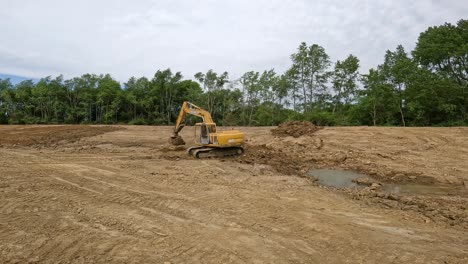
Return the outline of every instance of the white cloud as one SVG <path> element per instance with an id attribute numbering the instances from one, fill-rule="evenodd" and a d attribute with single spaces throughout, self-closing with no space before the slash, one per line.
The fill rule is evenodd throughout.
<path id="1" fill-rule="evenodd" d="M 400 43 L 409 51 L 413 49 L 419 33 L 430 26 L 450 22 L 454 23 L 468 14 L 468 6 L 460 1 L 431 1 L 427 0 L 403 1 L 345 1 L 331 0 L 309 1 L 305 0 L 217 1 L 212 0 L 194 1 L 185 0 L 177 1 L 162 0 L 118 1 L 107 0 L 95 1 L 20 0 L 14 1 L 0 0 L 0 73 L 39 77 L 62 74 L 68 77 L 89 73 L 110 73 L 120 81 L 124 81 L 131 76 L 152 76 L 156 70 L 169 67 L 182 73 L 190 79 L 196 71 L 205 71 L 211 68 L 217 71 L 227 71 L 236 78 L 246 71 L 274 68 L 278 71 L 284 71 L 290 64 L 289 55 L 294 52 L 300 42 L 305 41 L 309 44 L 316 43 L 324 47 L 333 60 L 343 59 L 350 53 L 354 54 L 361 60 L 362 72 L 381 63 L 386 49 L 393 49 Z"/>

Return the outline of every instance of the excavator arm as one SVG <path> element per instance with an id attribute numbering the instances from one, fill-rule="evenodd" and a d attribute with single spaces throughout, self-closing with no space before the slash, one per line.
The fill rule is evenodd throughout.
<path id="1" fill-rule="evenodd" d="M 184 121 L 187 114 L 189 114 L 200 117 L 202 118 L 204 123 L 214 123 L 210 113 L 207 111 L 189 102 L 184 102 L 178 116 L 174 129 L 174 133 L 172 137 L 177 137 L 179 132 L 181 131 L 185 124 L 182 122 Z"/>

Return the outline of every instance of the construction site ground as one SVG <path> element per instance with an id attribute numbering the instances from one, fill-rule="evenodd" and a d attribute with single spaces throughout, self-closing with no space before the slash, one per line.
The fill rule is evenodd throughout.
<path id="1" fill-rule="evenodd" d="M 468 128 L 327 127 L 301 137 L 273 136 L 270 127 L 236 127 L 247 134 L 245 155 L 231 158 L 198 160 L 188 156 L 183 148 L 167 144 L 172 127 L 138 126 L 0 126 L 0 263 L 407 263 L 468 263 Z M 379 184 L 357 189 L 321 185 L 309 170 L 326 168 L 355 171 L 369 176 Z M 193 144 L 193 128 L 185 127 L 181 134 L 188 146 Z M 399 191 L 388 191 L 384 186 L 397 186 Z"/>

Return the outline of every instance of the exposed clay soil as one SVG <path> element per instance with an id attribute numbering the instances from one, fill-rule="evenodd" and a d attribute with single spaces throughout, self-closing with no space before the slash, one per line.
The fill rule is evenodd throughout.
<path id="1" fill-rule="evenodd" d="M 246 152 L 243 156 L 234 158 L 199 160 L 189 157 L 185 151 L 193 142 L 193 128 L 187 127 L 180 133 L 188 145 L 175 147 L 168 142 L 172 127 L 127 126 L 0 126 L 0 263 L 293 263 L 466 263 L 468 259 L 468 215 L 467 211 L 468 157 L 468 128 L 400 128 L 338 127 L 326 128 L 299 136 L 274 136 L 268 127 L 237 128 L 247 134 Z M 358 190 L 319 186 L 308 174 L 310 168 L 336 168 L 353 170 L 371 175 L 375 181 L 384 184 L 415 184 L 444 190 L 440 192 L 393 194 L 371 186 Z"/>

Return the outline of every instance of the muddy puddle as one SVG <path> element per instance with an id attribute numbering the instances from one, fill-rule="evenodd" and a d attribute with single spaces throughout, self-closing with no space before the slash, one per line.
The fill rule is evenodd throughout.
<path id="1" fill-rule="evenodd" d="M 341 188 L 354 188 L 359 189 L 367 187 L 369 185 L 356 183 L 356 181 L 366 182 L 378 182 L 371 177 L 367 175 L 351 171 L 336 169 L 311 169 L 308 173 L 308 175 L 317 179 L 320 185 Z M 385 192 L 394 194 L 415 195 L 448 195 L 457 193 L 463 191 L 462 189 L 453 186 L 435 185 L 407 184 L 383 183 L 378 183 L 382 186 L 378 190 Z"/>
<path id="2" fill-rule="evenodd" d="M 329 186 L 339 188 L 360 188 L 366 186 L 359 185 L 352 180 L 360 178 L 365 178 L 370 179 L 369 176 L 351 171 L 340 170 L 334 169 L 313 169 L 309 171 L 308 175 L 316 178 L 321 185 Z"/>
<path id="3" fill-rule="evenodd" d="M 463 192 L 463 189 L 452 186 L 438 185 L 432 185 L 410 184 L 385 184 L 382 186 L 382 190 L 389 193 L 399 194 L 412 195 L 410 194 L 419 195 L 445 195 L 458 194 Z"/>

